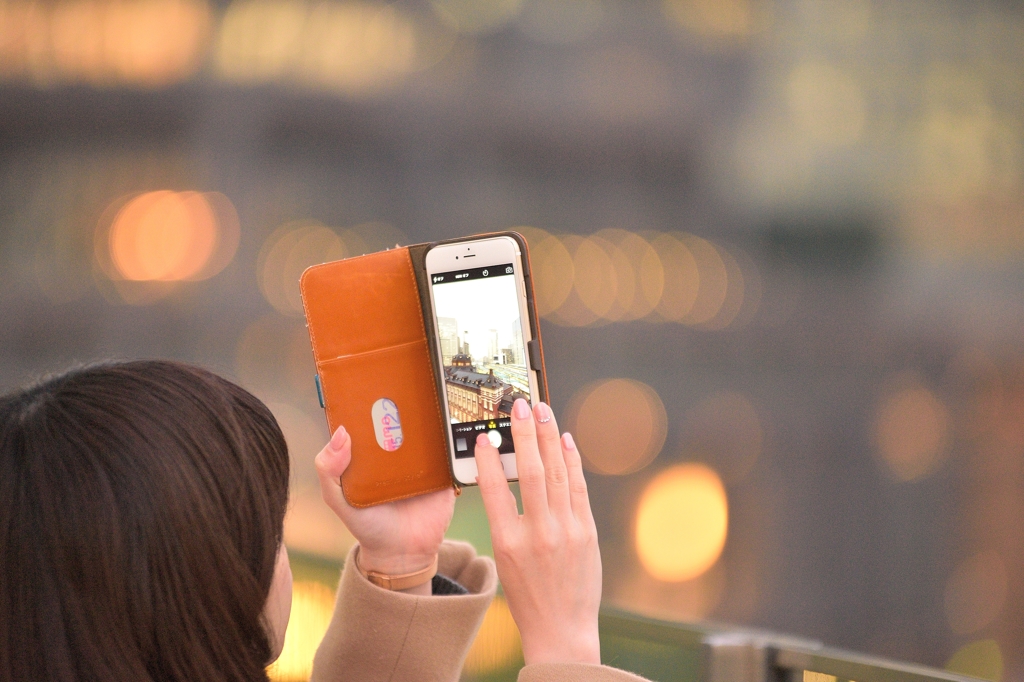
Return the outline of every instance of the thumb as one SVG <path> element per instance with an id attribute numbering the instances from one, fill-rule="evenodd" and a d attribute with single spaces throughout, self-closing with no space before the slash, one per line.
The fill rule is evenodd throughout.
<path id="1" fill-rule="evenodd" d="M 327 505 L 339 515 L 343 514 L 350 507 L 345 499 L 341 485 L 341 477 L 351 462 L 351 438 L 343 426 L 339 426 L 330 440 L 320 452 L 315 456 L 315 466 L 321 486 L 322 497 Z"/>

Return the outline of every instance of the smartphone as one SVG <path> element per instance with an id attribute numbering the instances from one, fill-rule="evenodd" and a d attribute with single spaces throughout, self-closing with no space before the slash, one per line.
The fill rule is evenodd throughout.
<path id="1" fill-rule="evenodd" d="M 483 432 L 497 448 L 507 480 L 517 480 L 516 460 L 511 433 L 511 409 L 516 398 L 524 398 L 531 406 L 538 397 L 540 364 L 527 351 L 534 348 L 522 254 L 519 243 L 507 235 L 437 245 L 427 252 L 425 261 L 445 389 L 443 394 L 453 475 L 459 484 L 476 485 L 477 470 L 474 454 L 476 438 Z"/>

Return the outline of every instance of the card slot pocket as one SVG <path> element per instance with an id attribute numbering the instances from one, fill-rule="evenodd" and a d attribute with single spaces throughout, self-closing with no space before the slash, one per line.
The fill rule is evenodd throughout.
<path id="1" fill-rule="evenodd" d="M 346 355 L 319 362 L 317 367 L 323 389 L 327 419 L 332 432 L 343 424 L 352 437 L 352 460 L 341 481 L 349 504 L 362 507 L 421 494 L 452 486 L 444 426 L 426 340 L 420 339 L 351 355 Z M 400 423 L 401 443 L 396 447 L 393 439 L 385 442 L 383 448 L 374 419 L 374 405 L 379 401 L 388 401 L 397 408 L 397 415 L 388 407 L 388 426 L 393 428 L 395 419 Z"/>

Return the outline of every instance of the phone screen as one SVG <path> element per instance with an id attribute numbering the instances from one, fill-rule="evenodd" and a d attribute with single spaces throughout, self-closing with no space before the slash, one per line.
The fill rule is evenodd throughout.
<path id="1" fill-rule="evenodd" d="M 501 454 L 514 452 L 510 419 L 513 402 L 521 397 L 532 403 L 514 263 L 430 274 L 449 410 L 451 435 L 456 458 L 473 457 L 475 441 L 479 433 L 485 433 Z"/>

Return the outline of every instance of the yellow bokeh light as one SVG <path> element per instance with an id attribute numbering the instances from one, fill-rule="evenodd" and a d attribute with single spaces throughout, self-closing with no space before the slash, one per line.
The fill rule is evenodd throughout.
<path id="1" fill-rule="evenodd" d="M 382 7 L 377 5 L 348 3 L 323 3 L 315 7 L 310 14 L 303 42 L 303 49 L 299 64 L 300 74 L 314 83 L 334 87 L 346 92 L 355 93 L 370 91 L 388 84 L 397 77 L 413 70 L 416 66 L 417 42 L 415 27 L 407 17 L 394 6 Z"/>
<path id="2" fill-rule="evenodd" d="M 539 315 L 546 317 L 561 307 L 572 291 L 574 280 L 574 272 L 573 258 L 561 240 L 545 231 L 537 228 L 518 227 L 513 229 L 524 235 L 528 241 L 531 267 L 534 283 L 535 304 Z"/>
<path id="3" fill-rule="evenodd" d="M 603 233 L 599 232 L 588 239 L 604 250 L 608 257 L 615 274 L 615 293 L 611 300 L 611 305 L 601 317 L 608 321 L 619 321 L 625 318 L 631 311 L 637 294 L 636 277 L 633 265 L 628 256 L 618 245 L 615 241 L 607 239 L 605 235 L 611 232 L 612 236 L 617 236 L 617 231 L 607 231 Z"/>
<path id="4" fill-rule="evenodd" d="M 864 129 L 866 117 L 866 106 L 861 88 L 853 77 L 834 66 L 826 63 L 808 62 L 797 66 L 790 74 L 787 85 L 788 103 L 793 120 L 798 129 L 813 142 L 832 145 L 849 145 L 860 139 Z"/>
<path id="5" fill-rule="evenodd" d="M 585 307 L 597 317 L 604 317 L 616 304 L 619 286 L 616 262 L 605 247 L 604 240 L 589 238 L 578 241 L 573 254 L 574 276 L 574 288 Z"/>
<path id="6" fill-rule="evenodd" d="M 215 54 L 215 66 L 221 76 L 240 82 L 260 81 L 282 76 L 288 71 L 295 54 L 299 53 L 307 16 L 307 6 L 300 0 L 239 0 L 229 5 L 222 21 Z"/>
<path id="7" fill-rule="evenodd" d="M 729 327 L 738 317 L 744 305 L 746 290 L 744 273 L 736 260 L 728 250 L 719 245 L 715 245 L 723 266 L 725 274 L 725 293 L 720 306 L 715 315 L 702 324 L 702 328 L 710 330 L 720 330 Z M 711 278 L 705 278 L 705 283 Z"/>
<path id="8" fill-rule="evenodd" d="M 371 93 L 397 82 L 400 77 L 420 67 L 420 37 L 412 20 L 397 7 L 365 2 L 327 2 L 311 5 L 301 0 L 239 0 L 230 5 L 224 17 L 215 52 L 215 67 L 220 77 L 237 82 L 247 83 L 290 78 L 321 88 L 335 89 L 351 95 Z M 440 42 L 433 40 L 428 51 L 436 52 Z M 424 55 L 436 61 L 437 55 Z"/>
<path id="9" fill-rule="evenodd" d="M 608 379 L 584 386 L 571 401 L 569 411 L 569 424 L 578 444 L 585 464 L 589 470 L 606 475 L 622 475 L 640 470 L 652 461 L 662 449 L 667 433 L 667 419 L 664 405 L 655 390 L 640 382 L 627 379 Z"/>
<path id="10" fill-rule="evenodd" d="M 630 281 L 630 285 L 621 287 L 617 297 L 619 306 L 623 307 L 622 314 L 618 317 L 623 320 L 633 320 L 642 318 L 651 313 L 660 301 L 665 285 L 665 274 L 663 265 L 657 251 L 642 237 L 635 233 L 620 229 L 603 229 L 594 236 L 602 238 L 611 243 L 624 256 L 625 266 L 621 261 L 616 264 L 620 282 Z"/>
<path id="11" fill-rule="evenodd" d="M 260 289 L 266 299 L 277 311 L 287 315 L 299 316 L 303 313 L 299 284 L 300 275 L 308 266 L 395 247 L 406 240 L 404 233 L 388 223 L 371 222 L 340 230 L 329 228 L 315 221 L 303 220 L 286 223 L 279 227 L 265 240 L 257 261 L 257 275 Z"/>
<path id="12" fill-rule="evenodd" d="M 504 597 L 497 595 L 490 605 L 464 664 L 464 671 L 472 675 L 479 675 L 501 670 L 510 666 L 521 657 L 521 643 L 520 634 Z"/>
<path id="13" fill-rule="evenodd" d="M 548 320 L 564 326 L 580 327 L 598 323 L 602 318 L 585 304 L 580 294 L 579 281 L 581 277 L 577 270 L 580 264 L 587 265 L 585 257 L 577 263 L 576 257 L 579 247 L 587 240 L 579 235 L 570 234 L 556 237 L 569 258 L 569 267 L 556 272 L 554 268 L 562 260 L 563 254 L 553 245 L 549 245 L 555 255 L 551 260 L 551 272 L 561 293 L 566 284 L 567 273 L 572 273 L 572 279 L 568 281 L 568 290 L 558 307 L 548 312 Z M 600 275 L 596 277 L 583 275 L 584 286 L 591 285 L 599 292 L 602 284 L 599 279 Z M 607 266 L 606 273 L 615 271 L 605 253 L 597 247 L 604 256 L 604 261 Z"/>
<path id="14" fill-rule="evenodd" d="M 674 466 L 661 472 L 648 484 L 641 497 L 635 519 L 635 538 L 637 554 L 644 569 L 656 579 L 667 582 L 680 582 L 696 578 L 713 566 L 721 554 L 725 544 L 728 528 L 728 501 L 721 479 L 715 471 L 702 464 L 689 463 Z"/>
<path id="15" fill-rule="evenodd" d="M 934 471 L 943 461 L 949 428 L 948 410 L 934 394 L 923 386 L 910 386 L 886 396 L 882 401 L 875 415 L 875 441 L 880 459 L 899 480 L 908 481 L 919 478 Z"/>
<path id="16" fill-rule="evenodd" d="M 231 261 L 238 246 L 239 232 L 237 217 L 229 201 L 223 195 L 165 191 L 144 193 L 127 201 L 115 214 L 109 227 L 102 220 L 97 231 L 97 255 L 104 270 L 113 278 L 132 281 L 165 282 L 206 279 L 216 274 Z"/>
<path id="17" fill-rule="evenodd" d="M 689 311 L 678 320 L 684 323 L 695 326 L 703 325 L 713 320 L 720 312 L 727 298 L 729 286 L 729 273 L 722 255 L 713 243 L 707 240 L 690 234 L 678 234 L 679 241 L 683 243 L 693 258 L 698 272 L 698 286 L 696 296 Z"/>
<path id="18" fill-rule="evenodd" d="M 331 589 L 321 583 L 312 581 L 296 581 L 293 586 L 292 602 L 289 622 L 281 655 L 267 670 L 268 676 L 275 682 L 304 682 L 310 678 L 315 653 L 326 632 L 333 614 L 335 594 Z"/>
<path id="19" fill-rule="evenodd" d="M 641 237 L 625 230 L 610 227 L 599 231 L 589 239 L 606 250 L 616 274 L 616 293 L 611 306 L 602 317 L 609 321 L 620 321 L 636 319 L 648 313 L 656 304 L 663 286 L 663 274 L 660 270 L 660 260 L 647 242 Z M 654 303 L 649 302 L 651 297 L 655 298 Z"/>
<path id="20" fill-rule="evenodd" d="M 200 0 L 62 0 L 56 3 L 16 2 L 0 4 L 0 73 L 29 78 L 38 83 L 58 81 L 82 81 L 100 86 L 120 82 L 147 87 L 160 87 L 189 77 L 198 69 L 207 48 L 212 25 L 212 15 L 208 4 Z"/>
<path id="21" fill-rule="evenodd" d="M 677 322 L 685 318 L 691 312 L 697 299 L 700 286 L 700 273 L 695 257 L 685 243 L 672 234 L 657 234 L 650 239 L 650 243 L 659 256 L 663 267 L 663 293 L 654 311 L 664 320 Z"/>
<path id="22" fill-rule="evenodd" d="M 257 272 L 261 291 L 268 302 L 279 312 L 289 315 L 302 315 L 302 308 L 299 281 L 302 272 L 311 265 L 341 259 L 348 255 L 345 245 L 334 231 L 318 223 L 310 221 L 300 221 L 285 224 L 278 228 L 267 238 L 258 257 Z"/>
<path id="23" fill-rule="evenodd" d="M 965 645 L 956 651 L 946 664 L 946 670 L 994 682 L 1001 682 L 1003 678 L 1004 668 L 1003 658 L 999 644 L 993 640 L 979 640 Z"/>
<path id="24" fill-rule="evenodd" d="M 944 594 L 944 603 L 947 620 L 952 631 L 959 635 L 971 634 L 981 630 L 993 622 L 1002 610 L 1006 600 L 1008 585 L 1008 577 L 1005 564 L 997 551 L 989 550 L 968 558 L 961 562 L 948 579 Z"/>

